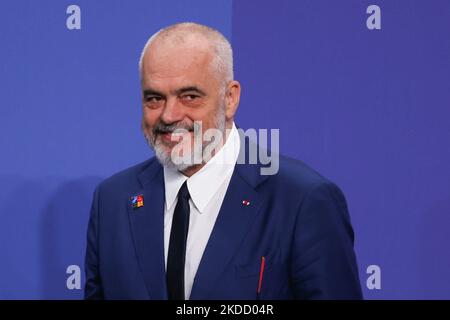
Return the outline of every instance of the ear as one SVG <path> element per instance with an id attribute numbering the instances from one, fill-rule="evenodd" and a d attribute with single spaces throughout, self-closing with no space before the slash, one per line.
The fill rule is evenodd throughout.
<path id="1" fill-rule="evenodd" d="M 241 87 L 240 83 L 238 81 L 232 80 L 234 81 L 229 82 L 227 86 L 225 95 L 226 105 L 226 110 L 225 115 L 227 120 L 231 120 L 233 119 L 238 107 L 240 99 Z"/>

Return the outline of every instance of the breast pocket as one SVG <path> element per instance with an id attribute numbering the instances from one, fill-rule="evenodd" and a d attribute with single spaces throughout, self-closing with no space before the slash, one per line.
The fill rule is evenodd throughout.
<path id="1" fill-rule="evenodd" d="M 259 277 L 261 270 L 262 260 L 262 256 L 255 258 L 252 262 L 240 265 L 236 265 L 236 278 L 241 278 Z M 271 271 L 280 261 L 280 251 L 281 250 L 277 249 L 269 254 L 264 256 L 265 261 L 264 264 L 264 275 L 271 272 Z"/>

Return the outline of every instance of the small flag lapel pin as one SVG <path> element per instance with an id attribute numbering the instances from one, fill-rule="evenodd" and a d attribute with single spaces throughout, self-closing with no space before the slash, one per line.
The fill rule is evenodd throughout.
<path id="1" fill-rule="evenodd" d="M 133 208 L 139 208 L 144 206 L 144 200 L 143 195 L 139 195 L 131 197 L 131 203 Z"/>
<path id="2" fill-rule="evenodd" d="M 249 206 L 250 205 L 250 201 L 248 200 L 243 200 L 242 203 L 244 206 Z"/>

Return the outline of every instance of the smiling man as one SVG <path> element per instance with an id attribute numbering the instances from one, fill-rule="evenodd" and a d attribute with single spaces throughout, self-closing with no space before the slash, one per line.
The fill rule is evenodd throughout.
<path id="1" fill-rule="evenodd" d="M 211 129 L 216 129 L 225 136 L 225 129 L 233 129 L 233 118 L 238 105 L 240 94 L 240 84 L 233 80 L 232 53 L 230 45 L 220 33 L 198 25 L 190 24 L 180 24 L 161 31 L 150 39 L 144 49 L 140 62 L 140 68 L 143 93 L 143 114 L 142 127 L 147 140 L 154 150 L 159 161 L 164 165 L 174 167 L 172 155 L 173 147 L 182 140 L 182 135 L 175 136 L 172 132 L 178 129 L 184 129 L 191 134 L 193 138 L 185 140 L 194 143 L 196 138 L 201 141 L 202 137 L 194 137 L 195 120 L 202 125 L 202 132 Z M 175 167 L 189 177 L 202 167 L 202 162 L 193 166 L 188 162 Z M 192 143 L 190 152 L 194 152 Z M 199 150 L 203 151 L 206 144 Z"/>
<path id="2" fill-rule="evenodd" d="M 261 163 L 246 163 L 244 159 L 251 158 L 250 141 L 235 127 L 234 118 L 239 102 L 241 86 L 233 77 L 232 49 L 228 41 L 216 30 L 195 23 L 181 23 L 162 29 L 151 37 L 144 48 L 140 61 L 143 106 L 142 129 L 148 143 L 155 153 L 155 157 L 114 175 L 101 183 L 95 191 L 88 232 L 85 297 L 91 299 L 354 299 L 362 298 L 353 246 L 353 232 L 344 196 L 337 186 L 299 161 L 280 156 L 278 172 L 272 175 L 261 175 Z"/>

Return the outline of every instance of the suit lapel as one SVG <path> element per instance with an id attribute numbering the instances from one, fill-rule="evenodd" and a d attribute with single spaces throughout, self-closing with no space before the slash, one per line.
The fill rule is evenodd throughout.
<path id="1" fill-rule="evenodd" d="M 220 211 L 199 265 L 191 293 L 190 299 L 207 299 L 210 295 L 219 280 L 221 275 L 229 265 L 230 261 L 239 248 L 244 238 L 260 210 L 264 205 L 264 201 L 254 188 L 265 178 L 260 176 L 256 171 L 260 167 L 247 165 L 236 165 L 235 170 L 231 179 Z"/>
<path id="2" fill-rule="evenodd" d="M 135 194 L 130 194 L 130 197 L 137 195 L 142 194 L 144 198 L 144 206 L 139 208 L 132 208 L 130 201 L 128 205 L 129 216 L 137 258 L 144 278 L 145 283 L 151 299 L 167 299 L 167 294 L 165 270 L 164 247 L 164 184 L 162 167 L 155 160 L 139 175 L 139 179 L 143 187 L 141 190 L 137 190 Z"/>

